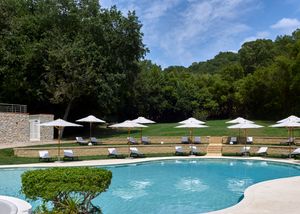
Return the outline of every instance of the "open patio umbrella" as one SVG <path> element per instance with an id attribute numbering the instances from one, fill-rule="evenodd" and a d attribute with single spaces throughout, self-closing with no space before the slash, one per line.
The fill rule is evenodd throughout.
<path id="1" fill-rule="evenodd" d="M 228 123 L 232 123 L 230 124 L 241 123 L 255 123 L 252 121 L 248 120 L 241 117 L 239 117 L 233 120 L 225 122 Z"/>
<path id="2" fill-rule="evenodd" d="M 252 123 L 253 125 L 254 122 L 243 118 L 241 117 L 237 117 L 237 118 L 230 121 L 225 122 L 228 123 L 235 124 L 238 123 Z M 240 136 L 240 128 L 239 130 L 239 138 Z"/>
<path id="3" fill-rule="evenodd" d="M 187 119 L 179 122 L 181 124 L 191 123 L 198 124 L 205 124 L 205 122 L 199 120 L 192 117 L 191 117 Z"/>
<path id="4" fill-rule="evenodd" d="M 291 144 L 290 140 L 292 136 L 293 138 L 292 133 L 294 128 L 298 128 L 300 127 L 300 123 L 291 121 L 289 120 L 285 120 L 285 122 L 278 123 L 270 126 L 271 127 L 276 127 L 274 128 L 278 127 L 277 128 L 283 127 L 288 129 L 289 147 L 290 152 L 288 153 L 290 154 L 289 157 L 291 157 Z"/>
<path id="5" fill-rule="evenodd" d="M 78 122 L 89 122 L 90 124 L 90 139 L 92 135 L 92 123 L 105 123 L 105 121 L 98 118 L 92 115 L 91 115 L 87 116 L 87 117 L 76 120 Z"/>
<path id="6" fill-rule="evenodd" d="M 205 128 L 210 127 L 205 125 L 195 123 L 189 122 L 190 123 L 186 123 L 182 125 L 177 126 L 174 128 L 188 128 L 190 132 L 190 141 L 192 144 L 193 140 L 192 142 L 193 133 L 193 129 L 198 128 Z"/>
<path id="7" fill-rule="evenodd" d="M 258 128 L 262 128 L 263 126 L 252 123 L 244 122 L 245 123 L 240 123 L 226 127 L 230 129 L 235 129 L 244 130 L 245 137 L 247 138 L 247 130 L 249 129 Z M 245 144 L 246 146 L 246 142 L 245 140 Z"/>
<path id="8" fill-rule="evenodd" d="M 83 125 L 74 124 L 76 123 L 71 123 L 61 119 L 57 119 L 57 120 L 52 121 L 40 124 L 40 126 L 50 126 L 54 127 L 58 129 L 58 161 L 60 161 L 60 136 L 61 130 L 65 127 L 80 127 Z"/>
<path id="9" fill-rule="evenodd" d="M 300 122 L 300 118 L 294 115 L 292 115 L 284 119 L 278 121 L 275 123 L 282 123 L 290 121 L 291 122 Z"/>
<path id="10" fill-rule="evenodd" d="M 113 128 L 126 128 L 128 131 L 128 138 L 130 138 L 130 130 L 133 128 L 142 128 L 149 127 L 147 126 L 133 122 L 129 120 L 127 120 L 121 123 L 115 124 L 108 127 Z M 129 143 L 128 145 L 129 155 L 130 153 L 129 147 L 130 149 Z"/>
<path id="11" fill-rule="evenodd" d="M 153 124 L 157 122 L 148 119 L 144 117 L 137 117 L 139 118 L 133 120 L 131 121 L 139 124 Z M 141 143 L 142 141 L 142 129 L 143 129 L 141 126 Z"/>

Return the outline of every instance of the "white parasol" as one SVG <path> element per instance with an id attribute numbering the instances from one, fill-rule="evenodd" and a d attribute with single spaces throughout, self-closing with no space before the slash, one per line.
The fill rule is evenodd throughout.
<path id="1" fill-rule="evenodd" d="M 113 128 L 127 128 L 128 130 L 128 140 L 130 137 L 130 129 L 133 128 L 143 128 L 148 127 L 148 126 L 140 124 L 133 122 L 131 120 L 127 120 L 121 123 L 115 124 L 108 127 Z M 129 149 L 129 153 L 130 155 L 130 151 Z M 129 143 L 128 144 L 129 146 Z"/>
<path id="2" fill-rule="evenodd" d="M 78 122 L 89 122 L 90 124 L 90 139 L 92 135 L 92 123 L 105 123 L 105 121 L 98 118 L 92 115 L 91 115 L 87 116 L 87 117 L 76 120 Z"/>
<path id="3" fill-rule="evenodd" d="M 292 115 L 286 118 L 276 122 L 277 123 L 282 123 L 290 121 L 291 122 L 300 122 L 300 118 L 294 115 Z"/>
<path id="4" fill-rule="evenodd" d="M 174 128 L 188 128 L 190 131 L 190 142 L 193 143 L 192 138 L 193 140 L 192 136 L 193 138 L 193 129 L 196 128 L 203 128 L 210 127 L 205 125 L 195 123 L 189 122 L 190 123 L 186 123 L 182 125 L 177 126 Z"/>
<path id="5" fill-rule="evenodd" d="M 245 136 L 247 139 L 247 129 L 262 128 L 263 126 L 252 123 L 244 122 L 245 123 L 240 123 L 233 125 L 227 127 L 227 128 L 232 129 L 239 129 L 239 130 L 243 129 L 244 131 Z M 246 140 L 245 143 L 246 145 Z"/>
<path id="6" fill-rule="evenodd" d="M 205 124 L 205 122 L 199 120 L 192 117 L 191 117 L 183 121 L 178 122 L 181 124 L 191 123 L 198 124 Z"/>
<path id="7" fill-rule="evenodd" d="M 58 129 L 58 161 L 60 161 L 60 136 L 61 130 L 65 127 L 80 127 L 83 125 L 74 124 L 76 123 L 71 123 L 61 119 L 57 119 L 57 120 L 52 121 L 40 124 L 40 126 L 50 126 L 54 127 Z"/>
<path id="8" fill-rule="evenodd" d="M 276 127 L 274 128 L 278 127 L 277 128 L 283 127 L 288 129 L 289 147 L 290 145 L 290 154 L 291 152 L 291 144 L 290 140 L 293 136 L 293 130 L 294 128 L 298 128 L 300 127 L 300 123 L 292 121 L 293 120 L 286 120 L 283 122 L 279 123 L 269 126 L 272 127 Z"/>
<path id="9" fill-rule="evenodd" d="M 151 120 L 144 117 L 139 117 L 136 119 L 132 120 L 132 122 L 133 122 L 141 124 L 153 124 L 157 122 Z M 142 127 L 141 129 L 141 144 L 142 142 Z"/>
<path id="10" fill-rule="evenodd" d="M 241 117 L 239 117 L 233 120 L 225 122 L 228 123 L 233 123 L 231 124 L 240 123 L 255 123 L 252 121 L 248 120 Z"/>

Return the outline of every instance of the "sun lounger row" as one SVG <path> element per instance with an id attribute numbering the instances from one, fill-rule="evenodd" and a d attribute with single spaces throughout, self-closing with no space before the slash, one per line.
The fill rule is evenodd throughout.
<path id="1" fill-rule="evenodd" d="M 76 142 L 80 145 L 89 145 L 89 143 L 92 143 L 92 145 L 98 145 L 102 143 L 94 137 L 91 137 L 89 141 L 87 140 L 85 140 L 81 137 L 76 137 Z M 129 137 L 128 139 L 127 137 L 128 143 L 129 144 L 138 144 L 138 143 L 134 137 Z M 143 136 L 141 140 L 144 145 L 149 144 L 151 143 L 149 139 L 148 138 L 148 137 Z"/>
<path id="2" fill-rule="evenodd" d="M 238 142 L 237 137 L 230 137 L 229 144 L 233 145 L 231 144 L 237 144 Z M 253 144 L 253 137 L 247 137 L 246 140 L 246 144 Z"/>
<path id="3" fill-rule="evenodd" d="M 185 136 L 183 136 L 181 140 L 181 143 L 184 144 L 194 143 L 195 144 L 200 144 L 201 142 L 201 137 L 200 136 L 196 136 L 194 137 L 194 141 L 190 141 L 189 137 Z"/>
<path id="4" fill-rule="evenodd" d="M 185 152 L 182 146 L 175 146 L 175 155 L 181 155 L 179 156 L 190 155 L 201 155 L 196 146 L 189 146 L 190 150 L 189 152 Z M 118 153 L 116 148 L 108 148 L 108 157 L 117 158 L 125 158 L 125 155 L 123 154 Z M 130 147 L 130 154 L 129 156 L 134 158 L 145 157 L 144 153 L 139 152 L 138 148 L 134 147 Z M 64 160 L 78 160 L 78 156 L 75 156 L 72 150 L 68 149 L 70 150 L 63 150 L 64 154 Z M 39 151 L 39 159 L 45 161 L 49 161 L 53 160 L 48 151 L 46 150 L 42 150 L 44 151 Z M 242 155 L 250 155 L 250 148 L 249 146 L 245 146 L 243 147 L 242 147 L 239 154 Z M 268 147 L 260 147 L 256 153 L 254 154 L 259 155 L 267 155 L 267 153 Z M 297 148 L 292 152 L 288 155 L 293 156 L 300 155 L 300 148 Z"/>
<path id="5" fill-rule="evenodd" d="M 239 153 L 241 155 L 245 156 L 250 155 L 250 148 L 249 146 L 246 146 L 242 147 Z M 267 153 L 268 147 L 260 147 L 259 150 L 254 154 L 259 155 L 267 155 Z"/>
<path id="6" fill-rule="evenodd" d="M 189 146 L 190 150 L 189 152 L 185 152 L 182 147 L 183 146 L 175 146 L 175 155 L 185 156 L 186 155 L 199 155 L 201 154 L 198 150 L 196 146 Z"/>
<path id="7" fill-rule="evenodd" d="M 261 147 L 258 149 L 259 150 L 254 153 L 257 155 L 267 155 L 268 147 Z M 240 153 L 242 155 L 250 155 L 250 148 L 249 146 L 245 146 L 241 148 Z M 293 156 L 300 155 L 300 148 L 298 148 L 296 149 L 289 154 L 291 156 Z"/>
<path id="8" fill-rule="evenodd" d="M 80 145 L 89 145 L 90 142 L 92 145 L 97 145 L 102 143 L 94 137 L 91 137 L 89 141 L 84 140 L 82 137 L 76 137 L 76 142 Z"/>
<path id="9" fill-rule="evenodd" d="M 42 150 L 44 151 L 39 151 L 39 160 L 42 161 L 51 161 L 54 159 L 48 154 L 50 153 L 46 150 Z M 77 160 L 79 159 L 78 156 L 75 156 L 72 150 L 63 150 L 64 154 L 64 155 L 63 159 L 66 160 Z"/>

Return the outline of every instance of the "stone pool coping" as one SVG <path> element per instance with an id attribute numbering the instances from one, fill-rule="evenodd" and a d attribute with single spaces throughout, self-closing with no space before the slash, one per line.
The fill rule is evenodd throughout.
<path id="1" fill-rule="evenodd" d="M 264 214 L 285 213 L 299 213 L 300 207 L 300 176 L 295 176 L 297 177 L 284 178 L 266 181 L 255 184 L 247 188 L 244 193 L 244 197 L 242 201 L 231 207 L 222 210 L 210 212 L 210 214 L 233 214 L 237 213 L 249 214 L 260 213 Z M 63 162 L 41 163 L 14 165 L 1 165 L 0 168 L 11 168 L 34 167 L 59 167 L 82 166 L 102 166 L 107 165 L 130 164 L 152 161 L 182 159 L 228 159 L 251 160 L 269 161 L 281 163 L 286 163 L 300 165 L 300 161 L 291 159 L 278 159 L 255 157 L 240 157 L 200 156 L 187 156 L 183 157 L 177 156 L 172 157 L 159 157 L 135 159 L 116 159 L 94 160 L 85 161 Z"/>

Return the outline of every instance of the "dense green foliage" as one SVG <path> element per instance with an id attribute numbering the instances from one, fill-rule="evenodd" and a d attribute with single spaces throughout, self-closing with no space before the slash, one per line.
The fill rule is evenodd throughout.
<path id="1" fill-rule="evenodd" d="M 237 53 L 227 52 L 220 53 L 212 59 L 205 62 L 194 62 L 190 67 L 173 66 L 163 69 L 150 61 L 142 61 L 147 50 L 142 41 L 141 24 L 133 11 L 124 16 L 117 8 L 105 9 L 101 8 L 98 0 L 2 0 L 0 4 L 0 102 L 28 104 L 31 113 L 46 112 L 67 118 L 70 111 L 70 120 L 92 113 L 109 121 L 133 118 L 142 115 L 158 121 L 177 121 L 190 116 L 194 116 L 200 119 L 226 118 L 242 116 L 252 119 L 278 119 L 291 114 L 300 114 L 300 31 L 296 31 L 290 36 L 278 36 L 275 41 L 261 39 L 244 43 Z"/>
<path id="2" fill-rule="evenodd" d="M 56 107 L 58 114 L 66 119 L 72 106 L 86 105 L 89 110 L 98 109 L 104 114 L 118 111 L 120 106 L 128 99 L 128 93 L 131 87 L 131 83 L 139 70 L 137 61 L 144 56 L 146 50 L 142 42 L 141 26 L 134 12 L 129 12 L 127 16 L 123 16 L 121 12 L 114 7 L 107 9 L 100 8 L 99 0 L 36 0 L 2 0 L 0 6 L 0 102 L 28 104 L 31 112 L 42 111 Z M 89 101 L 93 101 L 93 105 L 87 105 Z"/>
<path id="3" fill-rule="evenodd" d="M 22 174 L 22 193 L 25 193 L 26 198 L 34 200 L 41 199 L 45 202 L 53 202 L 53 209 L 62 213 L 70 213 L 67 209 L 76 209 L 78 213 L 101 213 L 100 208 L 94 207 L 91 201 L 101 193 L 107 190 L 111 182 L 112 174 L 110 171 L 104 169 L 94 168 L 84 168 L 54 168 L 28 171 Z"/>
<path id="4" fill-rule="evenodd" d="M 141 115 L 147 115 L 152 118 L 161 121 L 176 121 L 190 116 L 194 116 L 201 119 L 212 118 L 228 118 L 240 115 L 253 119 L 278 119 L 293 114 L 300 114 L 300 81 L 300 31 L 296 31 L 290 36 L 286 36 L 278 37 L 275 41 L 258 39 L 258 40 L 244 43 L 238 53 L 227 52 L 218 54 L 214 59 L 198 63 L 193 63 L 190 67 L 186 68 L 178 66 L 173 66 L 163 69 L 149 61 L 141 62 L 141 66 L 142 72 L 138 74 L 135 85 L 135 110 Z"/>

